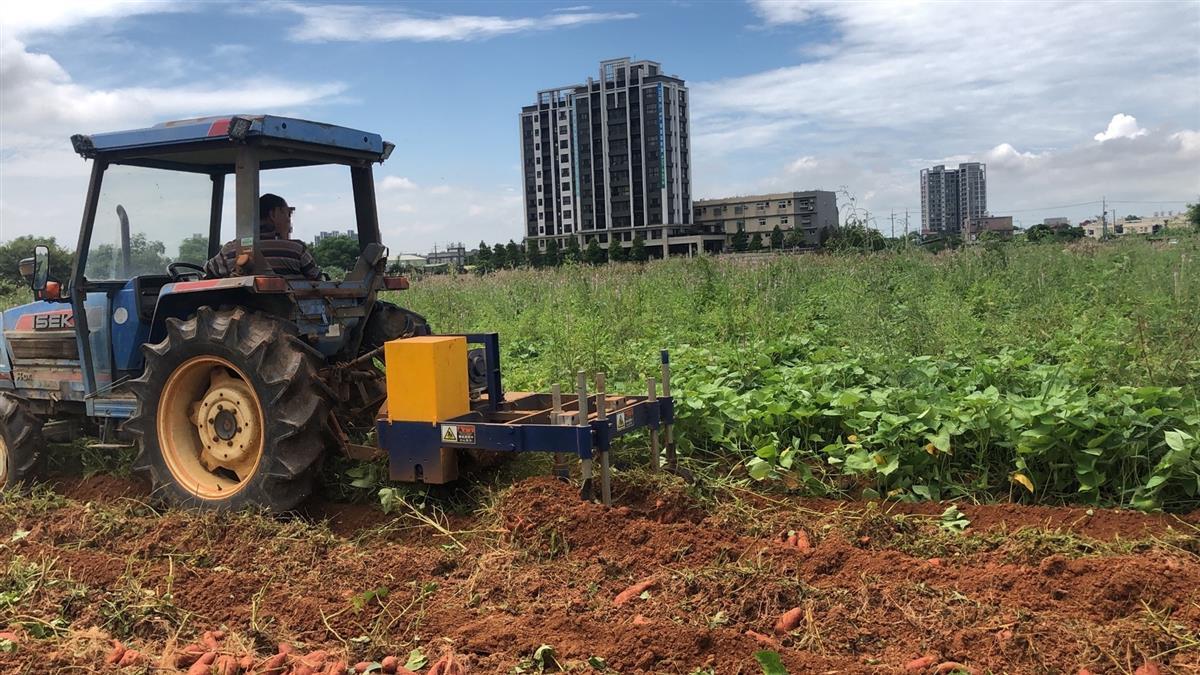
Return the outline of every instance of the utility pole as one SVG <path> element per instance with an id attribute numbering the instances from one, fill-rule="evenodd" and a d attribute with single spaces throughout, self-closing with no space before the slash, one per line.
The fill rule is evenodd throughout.
<path id="1" fill-rule="evenodd" d="M 1108 231 L 1107 211 L 1106 206 L 1106 197 L 1102 196 L 1102 239 L 1107 239 Z"/>
<path id="2" fill-rule="evenodd" d="M 891 231 L 890 235 L 893 240 L 895 237 L 895 213 L 894 208 L 891 212 Z"/>

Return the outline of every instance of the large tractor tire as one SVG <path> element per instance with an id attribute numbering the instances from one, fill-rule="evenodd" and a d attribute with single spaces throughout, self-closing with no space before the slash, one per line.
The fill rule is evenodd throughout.
<path id="1" fill-rule="evenodd" d="M 27 485 L 33 481 L 44 454 L 45 445 L 42 433 L 42 421 L 31 413 L 28 405 L 25 400 L 11 393 L 0 393 L 0 489 L 8 489 Z"/>
<path id="2" fill-rule="evenodd" d="M 328 420 L 333 394 L 317 375 L 324 361 L 320 353 L 300 340 L 293 325 L 270 316 L 238 308 L 216 311 L 204 306 L 189 320 L 168 319 L 166 339 L 145 347 L 145 373 L 130 384 L 137 398 L 137 408 L 125 427 L 137 437 L 140 453 L 134 469 L 147 473 L 155 494 L 171 504 L 224 510 L 258 507 L 281 513 L 293 509 L 310 494 L 317 464 L 331 441 Z"/>
<path id="3" fill-rule="evenodd" d="M 385 301 L 377 301 L 372 308 L 365 327 L 360 352 L 365 353 L 381 346 L 388 341 L 400 338 L 431 334 L 432 332 L 427 320 L 419 314 Z"/>

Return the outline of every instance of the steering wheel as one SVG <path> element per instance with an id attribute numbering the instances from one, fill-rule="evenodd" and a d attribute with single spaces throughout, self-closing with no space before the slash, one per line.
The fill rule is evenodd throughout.
<path id="1" fill-rule="evenodd" d="M 186 262 L 173 262 L 167 265 L 167 272 L 174 282 L 202 279 L 205 273 L 204 268 L 198 265 Z"/>

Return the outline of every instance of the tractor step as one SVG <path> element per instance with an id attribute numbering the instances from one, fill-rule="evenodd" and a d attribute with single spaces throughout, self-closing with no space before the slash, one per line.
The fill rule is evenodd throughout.
<path id="1" fill-rule="evenodd" d="M 130 449 L 136 447 L 134 444 L 114 443 L 108 443 L 98 442 L 96 443 L 90 443 L 85 446 L 88 449 L 112 450 L 123 449 Z"/>

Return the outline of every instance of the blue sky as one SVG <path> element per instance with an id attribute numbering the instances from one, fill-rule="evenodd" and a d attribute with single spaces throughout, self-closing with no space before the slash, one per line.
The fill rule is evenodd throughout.
<path id="1" fill-rule="evenodd" d="M 382 227 L 392 251 L 426 251 L 436 243 L 519 240 L 522 232 L 517 114 L 539 89 L 583 81 L 602 59 L 627 55 L 660 61 L 665 71 L 684 78 L 693 92 L 693 174 L 697 198 L 777 190 L 845 188 L 887 233 L 891 210 L 909 209 L 913 228 L 919 220 L 918 170 L 934 163 L 981 159 L 989 164 L 989 210 L 1031 224 L 1047 216 L 1090 217 L 1102 196 L 1115 201 L 1119 215 L 1177 209 L 1200 196 L 1200 3 L 812 3 L 806 2 L 412 3 L 27 2 L 7 6 L 0 23 L 0 240 L 31 232 L 53 232 L 70 242 L 81 213 L 87 166 L 69 152 L 69 134 L 141 127 L 167 119 L 234 112 L 289 114 L 376 131 L 398 145 L 390 161 L 376 170 Z M 341 174 L 313 172 L 263 179 L 298 207 L 296 230 L 302 238 L 350 223 Z"/>

